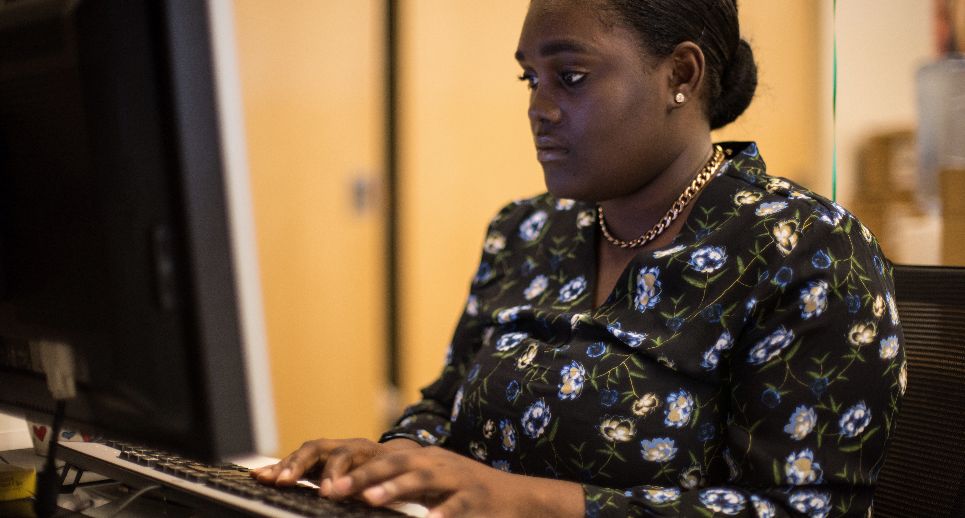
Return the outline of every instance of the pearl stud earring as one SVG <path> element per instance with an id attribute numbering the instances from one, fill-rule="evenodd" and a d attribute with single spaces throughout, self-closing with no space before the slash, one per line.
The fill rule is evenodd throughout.
<path id="1" fill-rule="evenodd" d="M 683 93 L 678 92 L 675 96 L 674 98 L 675 102 L 679 104 L 683 103 L 686 99 L 686 98 Z"/>

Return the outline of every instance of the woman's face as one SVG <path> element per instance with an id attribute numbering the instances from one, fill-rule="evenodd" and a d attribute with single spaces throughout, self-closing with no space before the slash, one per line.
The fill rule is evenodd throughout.
<path id="1" fill-rule="evenodd" d="M 668 166 L 679 149 L 674 149 L 676 131 L 669 119 L 674 94 L 671 90 L 672 64 L 669 59 L 659 60 L 644 55 L 640 41 L 633 31 L 618 24 L 604 23 L 612 14 L 601 9 L 598 1 L 576 0 L 533 0 L 523 26 L 516 57 L 523 69 L 522 78 L 531 89 L 529 112 L 530 124 L 548 190 L 558 197 L 602 201 L 632 194 L 640 189 Z"/>

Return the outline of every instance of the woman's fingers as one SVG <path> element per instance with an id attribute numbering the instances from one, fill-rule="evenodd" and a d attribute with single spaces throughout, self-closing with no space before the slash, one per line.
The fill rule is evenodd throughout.
<path id="1" fill-rule="evenodd" d="M 341 478 L 353 468 L 357 464 L 361 457 L 367 460 L 374 456 L 374 444 L 371 450 L 367 451 L 361 451 L 360 445 L 343 445 L 336 448 L 329 452 L 328 457 L 323 469 L 319 486 L 321 495 L 327 497 L 334 496 L 332 482 L 337 479 Z"/>
<path id="2" fill-rule="evenodd" d="M 381 506 L 394 501 L 423 502 L 434 499 L 429 497 L 444 493 L 444 488 L 440 487 L 438 481 L 426 478 L 423 473 L 417 472 L 407 472 L 395 477 L 384 480 L 365 489 L 361 493 L 361 497 L 369 504 L 375 506 Z"/>
<path id="3" fill-rule="evenodd" d="M 259 469 L 252 472 L 253 476 L 260 482 L 269 484 L 286 485 L 294 485 L 304 472 L 312 468 L 321 460 L 321 456 L 325 449 L 326 440 L 307 441 L 297 450 L 276 464 Z"/>
<path id="4" fill-rule="evenodd" d="M 399 451 L 384 455 L 358 466 L 346 474 L 331 478 L 332 483 L 331 488 L 333 497 L 344 497 L 358 494 L 370 487 L 418 468 L 416 466 L 423 457 L 420 450 L 418 455 L 412 455 L 411 451 Z M 428 473 L 428 470 L 420 469 L 420 472 Z"/>

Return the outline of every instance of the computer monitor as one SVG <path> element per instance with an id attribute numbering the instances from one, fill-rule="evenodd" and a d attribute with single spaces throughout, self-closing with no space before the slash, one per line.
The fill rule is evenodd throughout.
<path id="1" fill-rule="evenodd" d="M 0 0 L 0 409 L 49 421 L 56 407 L 44 373 L 76 378 L 76 396 L 66 401 L 65 423 L 73 427 L 206 459 L 275 450 L 275 436 L 247 170 L 230 0 Z M 70 369 L 52 367 L 59 353 L 67 350 Z"/>

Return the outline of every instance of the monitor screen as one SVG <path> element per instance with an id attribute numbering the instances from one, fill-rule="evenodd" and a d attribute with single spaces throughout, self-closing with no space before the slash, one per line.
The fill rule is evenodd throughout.
<path id="1" fill-rule="evenodd" d="M 14 0 L 0 4 L 0 409 L 35 417 L 50 416 L 55 406 L 47 375 L 75 380 L 76 394 L 66 401 L 66 423 L 108 437 L 140 442 L 201 458 L 274 451 L 275 439 L 238 84 L 230 0 Z"/>

